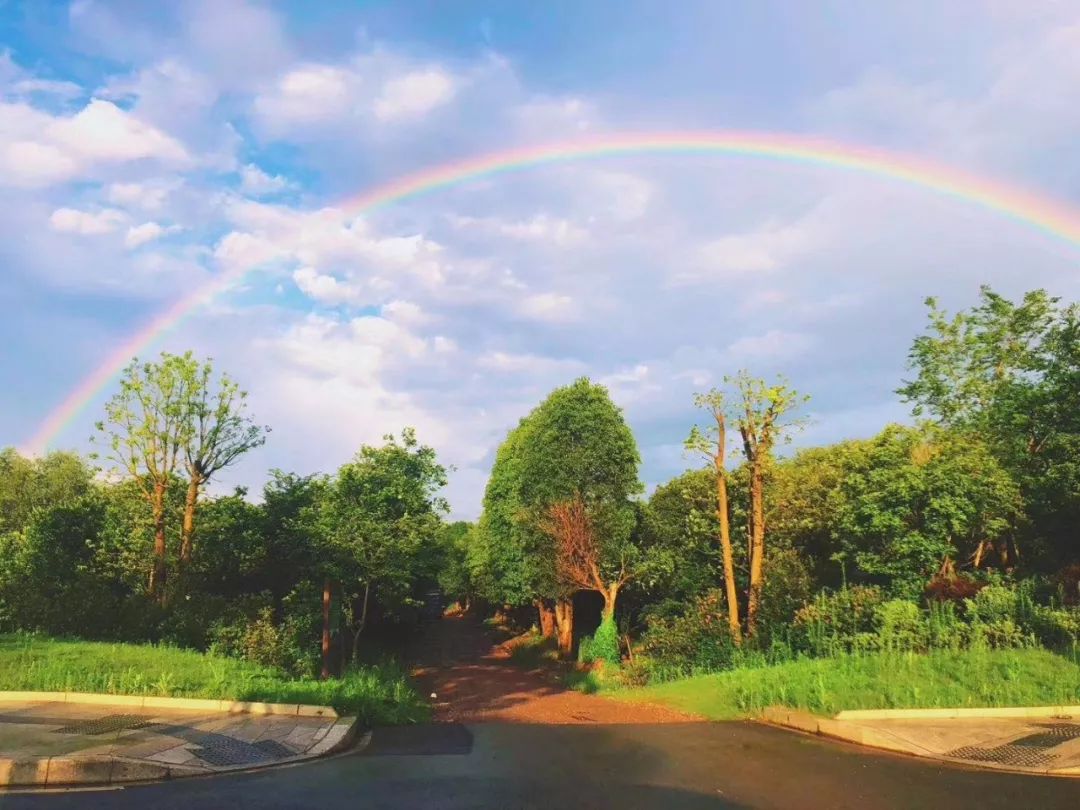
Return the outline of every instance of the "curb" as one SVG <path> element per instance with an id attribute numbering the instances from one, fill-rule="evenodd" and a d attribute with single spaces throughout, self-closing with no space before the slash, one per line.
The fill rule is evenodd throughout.
<path id="1" fill-rule="evenodd" d="M 165 781 L 180 778 L 243 773 L 296 764 L 340 753 L 355 744 L 360 752 L 370 744 L 372 732 L 368 729 L 356 743 L 359 727 L 358 717 L 338 717 L 318 741 L 306 751 L 274 762 L 243 766 L 229 766 L 213 769 L 184 765 L 157 763 L 114 755 L 69 756 L 10 758 L 0 757 L 0 797 L 8 789 L 37 791 L 78 787 L 103 787 Z"/>
<path id="2" fill-rule="evenodd" d="M 926 709 L 849 710 L 841 711 L 835 715 L 835 720 L 915 719 L 1001 718 L 1051 717 L 1066 718 L 1080 716 L 1080 706 L 1066 706 L 1018 707 L 983 708 Z"/>
<path id="3" fill-rule="evenodd" d="M 174 709 L 221 712 L 230 714 L 245 713 L 261 715 L 279 715 L 338 718 L 337 712 L 332 707 L 301 704 L 282 704 L 261 702 L 143 696 L 131 696 L 87 693 L 61 692 L 6 691 L 0 693 L 0 702 L 68 703 L 88 705 L 108 705 L 141 708 Z"/>
<path id="4" fill-rule="evenodd" d="M 765 708 L 761 719 L 766 723 L 881 750 L 979 769 L 1052 776 L 1080 776 L 1080 767 L 1068 767 L 1050 770 L 1023 766 L 999 765 L 947 757 L 902 738 L 896 737 L 883 730 L 851 725 L 851 720 L 894 719 L 938 719 L 1012 717 L 1066 717 L 1060 711 L 1072 709 L 1080 715 L 1080 707 L 1037 707 L 1030 709 L 881 710 L 840 712 L 833 718 L 822 718 L 803 711 L 774 706 Z M 972 714 L 968 712 L 996 712 L 1007 711 L 1007 714 Z"/>

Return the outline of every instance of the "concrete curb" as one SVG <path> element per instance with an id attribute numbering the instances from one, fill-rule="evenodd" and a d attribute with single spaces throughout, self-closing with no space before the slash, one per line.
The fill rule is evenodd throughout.
<path id="1" fill-rule="evenodd" d="M 1076 709 L 1076 714 L 1080 714 L 1080 707 L 1039 707 L 1035 709 L 998 710 L 991 709 L 956 710 L 893 710 L 840 712 L 833 718 L 818 717 L 807 712 L 781 707 L 767 707 L 762 714 L 762 720 L 767 723 L 881 750 L 981 769 L 1054 776 L 1080 776 L 1080 767 L 1067 767 L 1054 769 L 986 763 L 948 757 L 882 730 L 853 725 L 852 720 L 895 719 L 938 719 L 1012 717 L 1064 717 L 1070 715 L 1059 713 L 1064 709 Z M 970 714 L 965 712 L 1012 711 L 1008 714 Z M 944 713 L 919 714 L 932 711 Z"/>
<path id="2" fill-rule="evenodd" d="M 147 708 L 221 712 L 230 714 L 245 713 L 263 715 L 279 715 L 338 718 L 337 712 L 331 707 L 300 704 L 280 704 L 260 702 L 144 696 L 134 696 L 65 692 L 0 691 L 0 703 L 15 702 L 54 702 L 93 705 L 108 705 L 135 708 Z"/>
<path id="3" fill-rule="evenodd" d="M 0 758 L 0 795 L 8 788 L 31 790 L 44 790 L 77 787 L 99 787 L 163 781 L 187 777 L 245 773 L 300 763 L 340 753 L 352 745 L 358 735 L 358 717 L 338 718 L 323 738 L 304 753 L 273 762 L 250 766 L 228 766 L 215 769 L 150 762 L 117 756 L 66 756 L 31 758 Z M 361 752 L 371 741 L 371 731 L 366 731 L 357 744 Z"/>
<path id="4" fill-rule="evenodd" d="M 848 710 L 842 711 L 835 715 L 835 720 L 917 719 L 998 718 L 1036 718 L 1047 717 L 1064 718 L 1080 716 L 1080 706 L 1067 706 L 976 708 L 930 709 Z"/>

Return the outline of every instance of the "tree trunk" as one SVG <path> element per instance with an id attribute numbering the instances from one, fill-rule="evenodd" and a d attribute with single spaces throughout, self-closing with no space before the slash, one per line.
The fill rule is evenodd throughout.
<path id="1" fill-rule="evenodd" d="M 330 655 L 331 647 L 330 614 L 332 586 L 332 581 L 328 577 L 324 582 L 324 586 L 322 606 L 322 629 L 321 652 L 322 660 L 321 679 L 326 680 L 330 678 Z"/>
<path id="2" fill-rule="evenodd" d="M 194 476 L 190 480 L 187 488 L 182 526 L 180 557 L 181 564 L 186 566 L 191 562 L 193 550 L 193 537 L 198 495 L 201 482 L 198 477 Z"/>
<path id="3" fill-rule="evenodd" d="M 753 637 L 757 630 L 757 618 L 760 605 L 763 580 L 763 562 L 765 542 L 764 508 L 763 504 L 764 476 L 760 464 L 755 462 L 751 467 L 750 482 L 751 506 L 749 519 L 750 525 L 751 556 L 750 561 L 750 581 L 748 591 L 747 618 L 747 635 Z"/>
<path id="4" fill-rule="evenodd" d="M 573 603 L 572 598 L 559 598 L 555 604 L 555 613 L 558 635 L 558 646 L 561 657 L 567 658 L 571 657 L 573 646 Z"/>
<path id="5" fill-rule="evenodd" d="M 164 482 L 157 482 L 154 486 L 151 502 L 154 531 L 154 556 L 153 569 L 150 581 L 150 592 L 163 606 L 166 601 L 167 568 L 166 555 L 165 502 L 167 487 Z"/>
<path id="6" fill-rule="evenodd" d="M 549 599 L 535 599 L 534 604 L 538 611 L 540 630 L 543 638 L 552 638 L 555 634 L 556 623 L 555 608 L 553 602 Z"/>
<path id="7" fill-rule="evenodd" d="M 359 638 L 366 626 L 366 617 L 368 608 L 370 589 L 369 583 L 364 583 L 364 595 L 362 603 L 361 614 L 353 630 L 352 660 L 354 664 L 358 663 L 358 652 Z"/>
<path id="8" fill-rule="evenodd" d="M 726 476 L 722 451 L 717 460 L 717 480 L 718 514 L 727 607 L 729 624 L 733 638 L 737 644 L 741 641 L 741 631 L 736 583 L 735 579 L 729 517 L 730 512 Z"/>
<path id="9" fill-rule="evenodd" d="M 600 590 L 604 600 L 604 606 L 602 612 L 602 621 L 614 619 L 616 604 L 619 588 L 619 584 L 613 584 L 608 588 Z"/>

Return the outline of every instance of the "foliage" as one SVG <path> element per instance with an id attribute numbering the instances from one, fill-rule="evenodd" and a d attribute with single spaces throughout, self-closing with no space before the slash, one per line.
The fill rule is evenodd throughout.
<path id="1" fill-rule="evenodd" d="M 643 651 L 663 669 L 685 672 L 714 671 L 730 667 L 735 657 L 735 642 L 726 616 L 724 594 L 718 589 L 712 589 L 693 601 L 682 614 L 669 618 L 654 618 L 642 638 Z"/>
<path id="2" fill-rule="evenodd" d="M 826 656 L 872 648 L 875 642 L 876 622 L 879 608 L 885 600 L 882 590 L 875 586 L 856 585 L 831 592 L 821 591 L 815 599 L 797 612 L 794 619 L 794 633 L 797 645 L 816 656 Z"/>
<path id="3" fill-rule="evenodd" d="M 621 657 L 617 626 L 613 617 L 604 617 L 593 636 L 581 638 L 579 649 L 579 660 L 583 663 L 591 663 L 599 661 L 616 666 L 621 662 Z"/>
<path id="4" fill-rule="evenodd" d="M 803 659 L 772 666 L 748 667 L 625 691 L 611 690 L 611 697 L 669 704 L 677 709 L 713 719 L 730 719 L 756 715 L 769 705 L 783 705 L 829 715 L 845 709 L 863 709 L 1069 705 L 1080 701 L 1080 665 L 1067 658 L 1037 649 L 938 651 L 923 655 L 900 653 L 851 654 L 827 659 Z"/>
<path id="5" fill-rule="evenodd" d="M 343 678 L 329 681 L 293 680 L 275 669 L 238 660 L 163 646 L 48 640 L 26 635 L 0 636 L 0 690 L 68 691 L 331 705 L 341 713 L 357 714 L 365 724 L 413 723 L 427 718 L 427 705 L 411 688 L 404 672 L 392 662 L 350 670 Z"/>

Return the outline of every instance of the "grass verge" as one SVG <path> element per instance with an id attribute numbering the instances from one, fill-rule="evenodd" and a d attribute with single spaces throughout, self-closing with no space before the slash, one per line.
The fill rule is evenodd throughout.
<path id="1" fill-rule="evenodd" d="M 364 724 L 381 725 L 417 722 L 427 718 L 428 706 L 412 688 L 403 670 L 389 662 L 349 670 L 343 678 L 325 681 L 291 679 L 277 671 L 243 661 L 161 646 L 57 640 L 30 636 L 0 635 L 0 691 L 67 691 L 125 695 L 201 698 L 329 705 L 342 714 L 357 715 Z"/>
<path id="2" fill-rule="evenodd" d="M 768 705 L 782 705 L 828 715 L 847 709 L 998 707 L 1080 704 L 1080 666 L 1072 659 L 1039 649 L 1021 649 L 901 654 L 852 655 L 834 658 L 799 660 L 773 666 L 746 668 L 683 679 L 641 688 L 618 688 L 600 684 L 601 692 L 620 699 L 658 703 L 714 719 L 733 719 L 757 715 Z M 598 684 L 590 681 L 589 688 L 596 689 Z"/>

